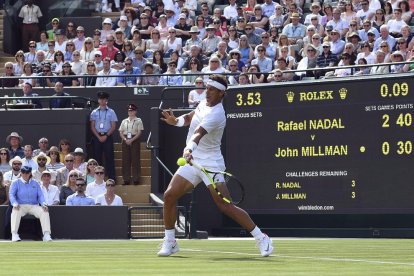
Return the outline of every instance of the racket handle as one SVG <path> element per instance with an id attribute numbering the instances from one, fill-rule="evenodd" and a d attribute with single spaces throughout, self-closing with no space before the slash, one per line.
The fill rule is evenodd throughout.
<path id="1" fill-rule="evenodd" d="M 194 161 L 190 161 L 189 164 L 190 165 L 191 165 L 198 169 L 203 170 L 204 170 L 204 168 L 195 162 Z"/>

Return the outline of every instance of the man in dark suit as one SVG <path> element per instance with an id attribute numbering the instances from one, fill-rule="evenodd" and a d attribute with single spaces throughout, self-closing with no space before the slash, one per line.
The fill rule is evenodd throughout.
<path id="1" fill-rule="evenodd" d="M 52 96 L 57 97 L 56 99 L 51 99 L 49 104 L 51 108 L 70 108 L 71 106 L 71 99 L 69 98 L 65 99 L 64 97 L 66 96 L 70 96 L 69 94 L 64 92 L 63 89 L 63 84 L 60 82 L 56 82 L 55 87 L 54 89 L 56 93 Z"/>
<path id="2" fill-rule="evenodd" d="M 35 97 L 39 96 L 38 94 L 33 92 L 31 84 L 26 82 L 26 83 L 23 84 L 23 97 Z M 38 99 L 32 99 L 28 100 L 20 99 L 16 101 L 19 103 L 25 103 L 30 104 L 30 103 L 34 105 L 34 108 L 38 108 L 41 109 L 42 107 L 41 101 Z"/>

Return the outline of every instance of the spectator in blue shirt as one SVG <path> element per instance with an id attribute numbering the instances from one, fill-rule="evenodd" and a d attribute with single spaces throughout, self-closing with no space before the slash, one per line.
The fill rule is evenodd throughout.
<path id="1" fill-rule="evenodd" d="M 92 197 L 88 196 L 85 194 L 86 186 L 86 181 L 82 178 L 77 178 L 76 181 L 76 192 L 73 194 L 67 197 L 66 201 L 66 205 L 69 206 L 90 206 L 95 205 L 95 201 Z"/>
<path id="2" fill-rule="evenodd" d="M 133 67 L 132 64 L 133 64 L 133 60 L 131 58 L 127 57 L 124 62 L 125 68 L 119 71 L 117 79 L 117 85 L 120 86 L 124 86 L 137 85 L 137 82 L 138 76 L 137 76 L 126 77 L 122 75 L 132 75 L 141 74 L 141 69 L 137 67 Z"/>
<path id="3" fill-rule="evenodd" d="M 9 192 L 10 202 L 13 207 L 11 215 L 11 225 L 12 241 L 16 242 L 21 240 L 18 234 L 21 218 L 27 214 L 31 214 L 40 219 L 43 235 L 43 241 L 51 241 L 50 219 L 47 205 L 45 201 L 44 196 L 39 183 L 32 178 L 32 168 L 28 166 L 24 166 L 21 170 L 21 177 L 14 181 L 13 181 Z"/>
<path id="4" fill-rule="evenodd" d="M 177 62 L 173 61 L 170 61 L 168 64 L 168 68 L 166 73 L 164 74 L 168 74 L 168 76 L 161 76 L 159 83 L 160 85 L 173 86 L 181 86 L 183 81 L 182 76 L 181 74 L 177 74 Z M 175 74 L 177 75 L 170 75 L 171 74 Z"/>

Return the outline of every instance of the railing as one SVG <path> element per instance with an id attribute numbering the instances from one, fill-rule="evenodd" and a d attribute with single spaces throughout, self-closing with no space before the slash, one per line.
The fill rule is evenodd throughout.
<path id="1" fill-rule="evenodd" d="M 2 79 L 46 79 L 51 78 L 59 80 L 59 79 L 68 78 L 80 79 L 91 78 L 136 78 L 136 79 L 148 77 L 158 77 L 167 76 L 167 82 L 169 77 L 176 77 L 177 75 L 186 76 L 194 76 L 207 77 L 214 73 L 190 73 L 186 74 L 181 73 L 177 74 L 150 74 L 152 75 L 141 74 L 110 75 L 98 76 L 100 75 L 70 75 L 32 76 L 28 76 L 24 77 L 20 76 L 1 76 L 0 79 L 3 89 L 5 88 Z M 413 64 L 414 61 L 406 61 L 404 62 L 383 63 L 377 64 L 351 65 L 347 66 L 339 66 L 318 68 L 302 69 L 297 69 L 286 71 L 281 71 L 284 73 L 293 73 L 302 72 L 306 74 L 306 72 L 314 72 L 333 71 L 337 69 L 351 69 L 351 75 L 345 77 L 343 78 L 352 77 L 357 77 L 352 75 L 360 68 L 368 68 L 382 66 L 380 67 L 387 66 L 390 72 L 391 72 L 391 66 L 398 65 Z M 140 87 L 151 86 L 149 85 L 142 85 L 134 84 L 126 82 L 123 86 L 130 87 Z M 241 72 L 234 73 L 230 73 L 220 73 L 220 75 L 231 76 L 236 76 L 241 74 Z M 261 73 L 264 74 L 271 74 L 270 72 L 266 73 L 258 72 L 245 72 L 245 74 L 252 75 Z M 194 84 L 183 84 L 182 87 L 194 87 Z M 81 87 L 89 87 L 85 84 Z M 47 86 L 36 86 L 45 88 Z M 163 85 L 167 87 L 172 87 L 167 85 Z M 159 85 L 153 85 L 155 86 L 163 86 Z M 390 74 L 390 73 L 386 73 L 386 75 Z M 178 86 L 173 86 L 176 88 Z"/>
<path id="2" fill-rule="evenodd" d="M 35 100 L 37 101 L 48 100 L 48 107 L 50 110 L 55 109 L 63 109 L 61 108 L 52 108 L 51 104 L 51 100 L 62 99 L 69 99 L 71 102 L 69 108 L 73 109 L 78 108 L 84 108 L 91 109 L 97 105 L 97 101 L 93 100 L 89 98 L 78 96 L 37 96 L 27 97 L 5 96 L 0 98 L 0 107 L 4 108 L 6 111 L 10 109 L 14 110 L 17 109 L 33 109 L 37 106 L 32 102 Z M 82 102 L 73 102 L 73 100 L 79 100 Z"/>

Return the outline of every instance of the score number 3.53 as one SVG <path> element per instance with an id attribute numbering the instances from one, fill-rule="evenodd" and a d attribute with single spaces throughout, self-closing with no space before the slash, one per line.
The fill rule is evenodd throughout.
<path id="1" fill-rule="evenodd" d="M 236 101 L 236 105 L 239 106 L 245 106 L 260 105 L 262 101 L 260 92 L 250 92 L 248 93 L 237 93 L 236 96 L 237 100 Z"/>

